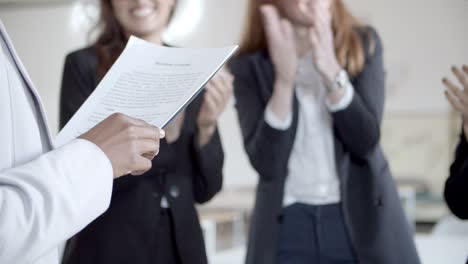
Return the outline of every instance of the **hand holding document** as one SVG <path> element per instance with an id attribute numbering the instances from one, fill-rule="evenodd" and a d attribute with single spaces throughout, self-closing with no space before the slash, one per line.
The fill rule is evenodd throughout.
<path id="1" fill-rule="evenodd" d="M 63 145 L 86 132 L 113 113 L 121 113 L 147 122 L 163 129 L 171 120 L 175 116 L 191 102 L 204 86 L 229 59 L 237 49 L 237 46 L 221 48 L 198 49 L 170 48 L 155 45 L 135 37 L 131 37 L 125 49 L 91 95 L 58 135 L 55 141 L 57 147 Z"/>

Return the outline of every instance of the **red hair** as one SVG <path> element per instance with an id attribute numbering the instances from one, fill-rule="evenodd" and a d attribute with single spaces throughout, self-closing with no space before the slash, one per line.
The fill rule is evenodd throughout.
<path id="1" fill-rule="evenodd" d="M 365 54 L 363 41 L 357 29 L 364 29 L 367 27 L 363 24 L 349 12 L 342 0 L 332 0 L 332 26 L 334 37 L 335 54 L 339 63 L 351 76 L 355 76 L 362 71 L 365 61 Z M 277 0 L 249 0 L 249 13 L 244 37 L 239 54 L 245 54 L 267 49 L 267 42 L 264 30 L 262 19 L 259 8 L 261 5 L 270 4 L 277 6 Z M 374 40 L 370 38 L 371 34 L 366 34 L 370 40 L 369 50 L 366 52 L 373 53 L 375 48 Z"/>

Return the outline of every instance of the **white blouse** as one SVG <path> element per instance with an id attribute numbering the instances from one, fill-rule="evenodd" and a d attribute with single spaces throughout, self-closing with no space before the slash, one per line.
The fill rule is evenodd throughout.
<path id="1" fill-rule="evenodd" d="M 298 202 L 313 205 L 321 205 L 339 203 L 341 199 L 340 194 L 340 183 L 337 173 L 334 146 L 333 122 L 331 112 L 336 112 L 347 108 L 353 99 L 353 87 L 349 85 L 345 88 L 345 94 L 339 102 L 332 104 L 328 100 L 325 83 L 314 62 L 313 55 L 310 53 L 299 59 L 298 71 L 296 78 L 296 93 L 299 103 L 298 123 L 296 137 L 288 163 L 288 173 L 285 184 L 283 206 L 287 206 Z M 265 111 L 265 120 L 272 127 L 279 130 L 286 130 L 292 125 L 292 113 L 284 120 L 279 120 L 268 105 Z"/>

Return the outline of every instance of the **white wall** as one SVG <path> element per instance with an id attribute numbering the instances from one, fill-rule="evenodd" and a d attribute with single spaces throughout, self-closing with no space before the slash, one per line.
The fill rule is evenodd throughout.
<path id="1" fill-rule="evenodd" d="M 22 59 L 41 95 L 47 112 L 51 129 L 55 132 L 58 128 L 58 100 L 62 71 L 65 55 L 70 51 L 79 47 L 83 46 L 86 41 L 86 32 L 88 25 L 82 22 L 85 18 L 79 5 L 67 4 L 48 4 L 43 6 L 35 4 L 30 6 L 26 5 L 16 5 L 0 6 L 0 18 L 6 27 L 9 34 L 12 39 L 17 51 Z"/>
<path id="2" fill-rule="evenodd" d="M 377 28 L 384 42 L 388 79 L 389 95 L 387 105 L 388 112 L 413 112 L 436 113 L 447 112 L 448 108 L 442 94 L 443 88 L 440 84 L 441 77 L 448 72 L 451 64 L 468 63 L 468 0 L 347 0 L 350 6 L 357 15 Z M 89 24 L 86 19 L 86 14 L 80 6 L 75 4 L 50 4 L 42 6 L 0 6 L 0 16 L 9 31 L 18 51 L 43 97 L 48 114 L 50 126 L 56 130 L 58 122 L 58 94 L 64 57 L 66 53 L 85 44 Z M 201 5 L 207 8 L 207 14 L 201 16 L 202 20 L 198 22 L 198 30 L 184 37 L 178 36 L 180 44 L 195 46 L 216 46 L 230 44 L 238 40 L 246 0 L 200 0 Z M 220 124 L 226 152 L 226 186 L 253 184 L 256 180 L 256 175 L 250 167 L 243 150 L 236 115 L 231 107 L 222 117 Z"/>
<path id="3" fill-rule="evenodd" d="M 458 138 L 459 129 L 450 118 L 450 108 L 443 94 L 444 88 L 440 81 L 444 75 L 450 75 L 450 66 L 468 64 L 468 0 L 346 0 L 350 8 L 362 19 L 377 28 L 383 41 L 387 79 L 387 94 L 385 119 L 383 124 L 382 143 L 389 160 L 394 176 L 399 179 L 409 179 L 423 181 L 435 193 L 441 195 L 444 183 L 448 175 L 448 169 L 453 158 L 453 144 Z"/>
<path id="4" fill-rule="evenodd" d="M 349 6 L 360 18 L 376 27 L 383 39 L 388 82 L 387 110 L 391 112 L 447 112 L 449 108 L 443 95 L 443 87 L 440 82 L 444 74 L 449 74 L 451 65 L 456 64 L 468 63 L 468 0 L 346 0 Z"/>

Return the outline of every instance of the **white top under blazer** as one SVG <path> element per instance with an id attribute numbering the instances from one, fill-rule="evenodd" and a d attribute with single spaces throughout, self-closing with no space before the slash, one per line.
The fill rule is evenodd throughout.
<path id="1" fill-rule="evenodd" d="M 310 52 L 299 59 L 295 85 L 295 90 L 299 105 L 297 130 L 295 140 L 288 163 L 288 174 L 285 182 L 283 202 L 284 208 L 297 202 L 312 205 L 322 205 L 339 203 L 341 199 L 340 190 L 340 183 L 337 173 L 334 149 L 334 141 L 332 113 L 347 108 L 353 99 L 354 89 L 350 84 L 345 87 L 344 95 L 337 103 L 331 103 L 328 99 L 326 85 L 323 78 L 314 62 L 313 54 Z M 265 112 L 265 121 L 275 129 L 284 130 L 288 129 L 292 123 L 292 112 L 284 121 L 278 119 L 268 106 Z"/>

